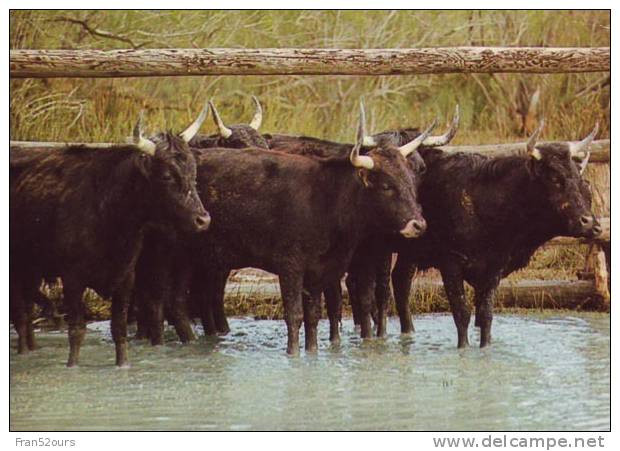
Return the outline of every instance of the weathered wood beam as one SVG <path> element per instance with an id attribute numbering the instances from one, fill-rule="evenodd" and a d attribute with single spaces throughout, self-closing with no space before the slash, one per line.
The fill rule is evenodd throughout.
<path id="1" fill-rule="evenodd" d="M 190 49 L 57 50 L 40 49 L 36 50 L 20 49 L 10 51 L 10 76 L 14 78 L 89 77 L 195 76 L 202 75 L 386 75 L 452 73 L 498 73 L 502 72 L 539 73 L 594 72 L 610 71 L 610 48 L 492 47 L 439 47 L 435 48 L 400 49 L 295 49 L 291 48 L 243 49 L 232 48 Z"/>
<path id="2" fill-rule="evenodd" d="M 610 305 L 604 301 L 596 291 L 593 281 L 585 281 L 581 280 L 571 281 L 524 280 L 519 282 L 509 281 L 502 281 L 496 293 L 494 302 L 497 307 L 572 309 L 586 307 L 604 309 Z M 430 281 L 421 279 L 414 282 L 412 289 L 412 299 L 413 305 L 426 299 L 430 296 L 435 295 L 445 300 L 446 306 L 448 303 L 443 286 L 440 281 Z"/>
<path id="3" fill-rule="evenodd" d="M 526 142 L 517 142 L 519 143 L 496 144 L 445 146 L 441 147 L 442 150 L 450 152 L 474 152 L 492 156 L 499 156 L 517 153 L 525 153 L 526 149 Z M 610 139 L 600 139 L 592 142 L 590 149 L 591 151 L 590 163 L 609 163 L 610 159 Z M 540 144 L 551 143 L 542 141 Z"/>
<path id="4" fill-rule="evenodd" d="M 512 143 L 508 144 L 467 145 L 455 146 L 445 146 L 440 149 L 451 152 L 475 152 L 485 154 L 492 156 L 506 155 L 517 152 L 525 152 L 526 143 Z M 10 141 L 10 150 L 29 149 L 40 150 L 54 148 L 61 148 L 70 145 L 81 145 L 91 148 L 110 148 L 116 144 L 110 143 L 91 143 L 45 142 L 23 141 Z M 596 140 L 591 145 L 591 163 L 609 163 L 610 159 L 610 139 Z"/>

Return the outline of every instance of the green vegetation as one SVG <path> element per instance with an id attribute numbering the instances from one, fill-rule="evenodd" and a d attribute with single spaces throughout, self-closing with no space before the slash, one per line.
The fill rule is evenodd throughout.
<path id="1" fill-rule="evenodd" d="M 122 141 L 128 136 L 140 110 L 146 110 L 146 121 L 151 131 L 167 128 L 178 130 L 192 120 L 208 97 L 214 99 L 225 121 L 229 123 L 249 122 L 254 110 L 249 95 L 257 95 L 265 108 L 263 131 L 310 135 L 349 142 L 354 136 L 358 100 L 364 96 L 371 132 L 411 125 L 424 125 L 436 117 L 447 123 L 457 102 L 461 107 L 461 127 L 454 144 L 508 142 L 523 139 L 542 115 L 547 119 L 543 139 L 576 139 L 588 133 L 597 120 L 601 125 L 600 137 L 609 136 L 610 120 L 609 73 L 544 75 L 494 74 L 354 77 L 350 76 L 271 76 L 154 77 L 127 79 L 33 79 L 11 80 L 10 139 L 46 141 Z M 12 11 L 10 18 L 10 48 L 71 49 L 222 47 L 266 48 L 271 47 L 384 48 L 476 45 L 485 46 L 520 46 L 593 47 L 610 45 L 610 13 L 604 11 L 162 11 Z M 584 248 L 551 247 L 538 253 L 530 266 L 512 277 L 571 279 L 583 265 Z M 597 213 L 609 212 L 609 168 L 601 166 L 588 170 L 589 178 L 595 182 L 594 198 Z M 282 304 L 274 301 L 259 308 L 241 297 L 229 301 L 230 313 L 243 314 L 253 311 L 260 316 L 276 316 Z M 447 308 L 430 299 L 417 306 L 417 311 L 434 311 Z M 203 132 L 215 132 L 215 128 L 209 120 Z"/>

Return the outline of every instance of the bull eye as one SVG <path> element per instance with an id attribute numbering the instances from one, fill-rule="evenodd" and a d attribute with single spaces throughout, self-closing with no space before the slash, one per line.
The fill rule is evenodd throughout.
<path id="1" fill-rule="evenodd" d="M 392 190 L 391 186 L 387 183 L 383 183 L 381 186 L 382 190 L 386 191 L 390 191 Z"/>
<path id="2" fill-rule="evenodd" d="M 163 181 L 167 181 L 167 182 L 172 180 L 173 178 L 172 174 L 170 172 L 166 171 L 161 174 L 161 178 Z"/>

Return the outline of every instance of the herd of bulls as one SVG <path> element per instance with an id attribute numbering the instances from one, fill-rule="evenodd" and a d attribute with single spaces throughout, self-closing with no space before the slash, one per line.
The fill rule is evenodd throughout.
<path id="1" fill-rule="evenodd" d="M 582 176 L 589 157 L 588 149 L 598 127 L 582 141 L 536 144 L 543 124 L 529 137 L 526 154 L 495 157 L 441 150 L 455 135 L 458 124 L 458 107 L 449 130 L 442 136 L 431 136 L 432 125 L 425 130 L 407 129 L 367 135 L 362 104 L 356 144 L 342 144 L 309 137 L 259 134 L 263 110 L 255 97 L 257 112 L 249 125 L 225 125 L 211 101 L 188 128 L 177 135 L 169 132 L 143 137 L 140 120 L 134 130 L 134 143 L 102 150 L 72 145 L 61 150 L 15 150 L 10 157 L 10 313 L 18 335 L 18 352 L 35 349 L 32 316 L 42 278 L 62 277 L 70 347 L 68 366 L 76 365 L 86 328 L 83 293 L 87 286 L 112 299 L 111 331 L 116 348 L 116 365 L 127 365 L 127 316 L 130 306 L 136 310 L 140 334 L 156 345 L 162 342 L 164 316 L 173 324 L 182 342 L 194 339 L 189 317 L 200 316 L 206 335 L 229 333 L 224 307 L 224 289 L 231 269 L 255 266 L 278 275 L 288 332 L 288 354 L 299 353 L 299 331 L 303 321 L 306 351 L 317 351 L 317 326 L 324 296 L 330 324 L 330 341 L 338 342 L 342 299 L 340 283 L 345 272 L 350 301 L 363 338 L 371 337 L 373 318 L 378 336 L 384 336 L 391 279 L 403 334 L 413 332 L 409 302 L 413 271 L 433 267 L 440 270 L 457 329 L 459 347 L 467 346 L 470 311 L 465 297 L 464 280 L 475 289 L 475 325 L 480 328 L 480 346 L 490 344 L 493 295 L 501 279 L 526 264 L 536 249 L 555 236 L 595 237 L 602 229 L 592 213 L 590 188 Z M 219 131 L 211 137 L 197 132 L 210 111 Z M 398 259 L 392 272 L 392 254 Z"/>

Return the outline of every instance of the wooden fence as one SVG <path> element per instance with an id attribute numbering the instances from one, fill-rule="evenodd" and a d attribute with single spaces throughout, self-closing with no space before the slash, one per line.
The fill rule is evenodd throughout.
<path id="1" fill-rule="evenodd" d="M 476 47 L 445 47 L 409 49 L 152 49 L 94 50 L 10 50 L 10 77 L 15 78 L 194 76 L 215 75 L 401 75 L 451 73 L 554 73 L 610 71 L 610 48 Z M 527 305 L 573 305 L 576 298 L 598 297 L 608 305 L 610 298 L 608 273 L 605 251 L 610 255 L 610 219 L 605 217 L 602 222 L 604 233 L 596 241 L 592 241 L 587 258 L 587 268 L 593 281 L 566 282 L 557 284 L 531 282 L 522 290 L 510 288 L 512 303 L 522 305 L 521 296 Z M 471 151 L 492 155 L 498 155 L 522 151 L 524 143 L 476 146 L 445 146 L 447 151 Z M 593 143 L 591 163 L 608 163 L 610 159 L 610 140 L 600 140 Z M 71 143 L 55 143 L 11 141 L 11 151 L 27 148 L 40 150 L 61 147 Z M 582 244 L 588 240 L 561 237 L 553 240 L 549 244 L 560 245 Z M 85 143 L 90 147 L 113 147 L 112 143 Z"/>
<path id="2" fill-rule="evenodd" d="M 543 73 L 590 72 L 610 71 L 610 48 L 478 47 L 439 47 L 435 48 L 403 49 L 195 49 L 67 50 L 10 50 L 10 76 L 15 78 L 92 77 L 196 76 L 201 75 L 391 75 L 453 73 L 497 73 L 502 72 Z"/>

